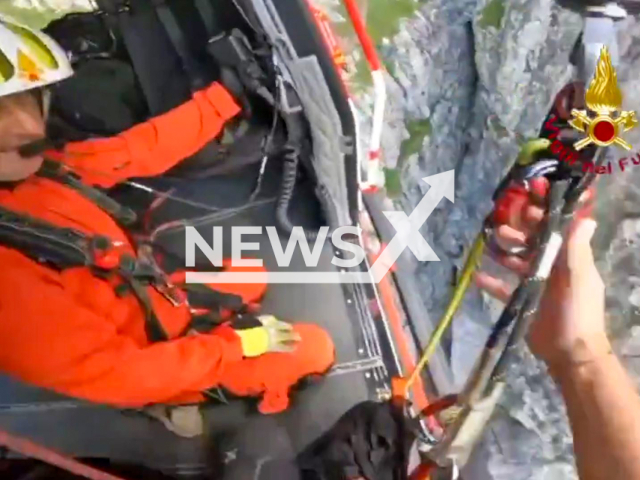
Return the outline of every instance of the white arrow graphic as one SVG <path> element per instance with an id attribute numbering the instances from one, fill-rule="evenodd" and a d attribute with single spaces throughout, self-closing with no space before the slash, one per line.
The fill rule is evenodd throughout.
<path id="1" fill-rule="evenodd" d="M 408 247 L 420 261 L 440 261 L 433 250 L 421 234 L 420 229 L 437 206 L 444 196 L 453 203 L 455 191 L 455 173 L 453 169 L 442 173 L 423 178 L 422 180 L 432 187 L 429 190 L 409 216 L 400 211 L 383 212 L 397 232 L 391 241 L 382 252 L 371 268 L 374 282 L 378 283 L 388 272 L 404 250 Z"/>
<path id="2" fill-rule="evenodd" d="M 268 283 L 307 284 L 366 283 L 378 283 L 382 280 L 405 249 L 409 248 L 420 261 L 439 261 L 438 257 L 422 235 L 420 229 L 444 196 L 454 203 L 455 178 L 454 169 L 421 179 L 431 187 L 409 216 L 399 211 L 388 211 L 384 213 L 397 231 L 390 243 L 383 250 L 369 271 L 348 271 L 344 269 L 326 272 L 310 271 L 276 271 L 268 273 Z M 186 271 L 186 283 L 228 284 L 249 283 L 264 283 L 264 275 L 253 272 L 228 271 L 218 272 L 200 272 Z"/>

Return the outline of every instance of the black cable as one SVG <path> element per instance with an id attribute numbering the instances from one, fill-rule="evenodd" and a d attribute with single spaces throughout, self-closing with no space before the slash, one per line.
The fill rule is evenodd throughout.
<path id="1" fill-rule="evenodd" d="M 297 178 L 298 168 L 300 161 L 300 150 L 304 134 L 302 113 L 292 114 L 283 113 L 283 117 L 287 130 L 287 142 L 284 147 L 283 166 L 283 172 L 279 195 L 276 204 L 276 226 L 285 233 L 291 234 L 293 230 L 294 226 L 291 221 L 288 213 L 293 197 Z M 329 205 L 332 200 L 328 191 L 323 185 L 318 184 L 315 192 L 320 201 L 320 205 Z M 320 231 L 313 231 L 303 228 L 303 232 L 306 239 L 310 241 L 315 241 L 318 237 Z M 329 226 L 337 223 L 336 217 L 329 219 Z M 332 210 L 323 208 L 323 213 L 327 214 Z M 327 235 L 331 235 L 330 231 Z"/>
<path id="2" fill-rule="evenodd" d="M 289 215 L 289 210 L 294 194 L 298 171 L 298 167 L 300 159 L 300 149 L 304 132 L 302 125 L 302 114 L 281 112 L 287 131 L 287 141 L 284 147 L 283 166 L 283 172 L 279 195 L 276 204 L 276 226 L 284 232 L 288 234 L 292 234 L 294 226 L 291 221 Z M 314 241 L 317 239 L 319 232 L 302 228 L 305 238 L 310 241 Z"/>
<path id="3" fill-rule="evenodd" d="M 278 78 L 276 82 L 276 96 L 273 108 L 272 122 L 270 130 L 263 139 L 261 151 L 263 156 L 261 162 L 259 173 L 253 190 L 249 198 L 249 203 L 256 199 L 260 192 L 265 171 L 274 137 L 275 137 L 280 112 L 281 94 L 282 90 L 278 85 L 281 80 L 281 73 L 277 72 Z"/>

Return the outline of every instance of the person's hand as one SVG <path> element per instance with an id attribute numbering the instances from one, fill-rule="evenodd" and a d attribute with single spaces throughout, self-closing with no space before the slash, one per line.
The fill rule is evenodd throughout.
<path id="1" fill-rule="evenodd" d="M 584 214 L 591 195 L 588 191 L 582 199 L 583 209 L 579 211 L 550 277 L 536 319 L 532 325 L 528 340 L 531 350 L 547 363 L 552 373 L 560 371 L 573 364 L 588 362 L 597 356 L 610 352 L 610 346 L 606 336 L 604 318 L 604 285 L 595 265 L 590 242 L 596 227 L 596 222 Z M 496 240 L 503 249 L 526 245 L 539 230 L 544 219 L 544 199 L 539 193 L 530 195 L 529 200 L 524 206 L 520 205 L 503 219 L 507 222 L 496 228 Z M 480 271 L 476 276 L 477 285 L 495 297 L 506 302 L 512 293 L 505 282 Z M 521 275 L 526 274 L 531 266 L 529 260 L 506 254 L 496 259 L 503 265 Z M 548 190 L 548 185 L 542 191 Z"/>
<path id="2" fill-rule="evenodd" d="M 294 351 L 301 338 L 293 329 L 291 324 L 281 321 L 271 315 L 261 315 L 246 325 L 241 322 L 234 322 L 233 327 L 235 332 L 240 338 L 242 346 L 243 355 L 246 357 L 255 357 L 270 352 L 290 352 Z"/>

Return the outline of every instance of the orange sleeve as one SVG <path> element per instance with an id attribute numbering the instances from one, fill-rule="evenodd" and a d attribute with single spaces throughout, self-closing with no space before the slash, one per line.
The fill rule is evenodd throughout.
<path id="1" fill-rule="evenodd" d="M 107 187 L 132 177 L 154 176 L 163 173 L 184 159 L 194 154 L 219 134 L 226 122 L 240 112 L 240 108 L 222 85 L 214 83 L 208 87 L 194 94 L 191 100 L 162 115 L 156 117 L 144 123 L 137 125 L 115 137 L 74 142 L 67 145 L 61 155 L 55 155 L 82 177 L 86 183 Z"/>
<path id="2" fill-rule="evenodd" d="M 13 286 L 1 281 L 6 287 L 0 293 L 0 370 L 27 382 L 75 397 L 122 407 L 139 407 L 152 403 L 161 403 L 178 397 L 196 394 L 217 385 L 219 379 L 228 364 L 242 359 L 241 343 L 229 327 L 219 327 L 214 333 L 186 337 L 141 347 L 130 338 L 120 334 L 110 321 L 77 304 L 62 286 L 23 273 Z"/>

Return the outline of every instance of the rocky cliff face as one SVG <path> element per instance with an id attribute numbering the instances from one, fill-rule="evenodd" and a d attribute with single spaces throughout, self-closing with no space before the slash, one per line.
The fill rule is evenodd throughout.
<path id="1" fill-rule="evenodd" d="M 449 297 L 453 267 L 462 267 L 464 254 L 492 205 L 491 194 L 514 158 L 523 139 L 535 136 L 555 94 L 572 76 L 568 55 L 580 31 L 581 21 L 576 15 L 560 10 L 549 0 L 503 2 L 499 0 L 455 2 L 445 1 L 427 3 L 390 43 L 388 50 L 397 61 L 390 80 L 401 87 L 407 125 L 419 118 L 429 118 L 431 131 L 419 150 L 400 162 L 403 187 L 402 206 L 409 211 L 424 193 L 421 177 L 452 168 L 456 169 L 456 202 L 438 210 L 424 228 L 425 235 L 440 257 L 442 262 L 422 264 L 416 271 L 425 290 L 425 305 L 435 318 L 439 317 Z M 522 353 L 522 363 L 513 369 L 511 387 L 468 469 L 469 479 L 513 479 L 572 478 L 573 474 L 570 436 L 560 399 L 544 368 L 527 352 Z M 462 383 L 486 336 L 497 307 L 473 291 L 454 322 L 449 350 L 456 380 Z"/>
<path id="2" fill-rule="evenodd" d="M 420 178 L 454 168 L 456 172 L 456 204 L 442 203 L 425 225 L 423 233 L 442 261 L 416 265 L 416 274 L 423 290 L 425 307 L 437 319 L 449 298 L 454 267 L 461 268 L 464 255 L 491 206 L 491 195 L 525 138 L 535 137 L 557 91 L 575 75 L 567 59 L 583 25 L 579 16 L 556 6 L 552 0 L 435 0 L 413 5 L 416 9 L 397 22 L 397 31 L 386 38 L 378 38 L 388 71 L 389 103 L 384 145 L 390 190 L 401 207 L 410 212 L 428 188 Z M 562 401 L 544 366 L 523 348 L 521 362 L 513 366 L 508 391 L 470 466 L 467 478 L 477 479 L 577 479 L 572 453 L 572 441 Z M 599 229 L 594 242 L 606 285 L 611 331 L 618 344 L 618 353 L 627 356 L 629 368 L 640 374 L 640 364 L 632 358 L 640 353 L 640 327 L 630 328 L 640 322 L 640 211 L 640 166 L 628 166 L 622 173 L 612 157 L 614 174 L 600 179 L 598 210 Z M 500 307 L 476 291 L 470 293 L 454 323 L 447 347 L 457 381 L 462 383 Z M 636 95 L 640 57 L 639 24 L 630 18 L 620 25 L 621 66 L 618 74 L 625 97 L 625 109 L 640 110 L 640 98 Z M 369 16 L 382 2 L 370 1 Z M 627 138 L 640 147 L 639 133 Z"/>

